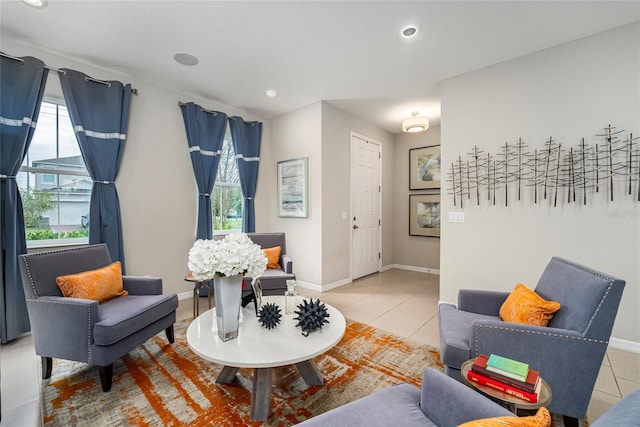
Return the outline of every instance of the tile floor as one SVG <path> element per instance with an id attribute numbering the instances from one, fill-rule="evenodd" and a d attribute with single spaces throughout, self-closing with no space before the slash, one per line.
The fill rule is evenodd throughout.
<path id="1" fill-rule="evenodd" d="M 435 346 L 439 345 L 437 306 L 439 298 L 439 276 L 402 270 L 390 270 L 357 280 L 352 283 L 322 294 L 304 289 L 299 290 L 307 297 L 318 297 L 337 308 L 348 318 L 418 341 Z M 31 337 L 27 335 L 0 348 L 2 400 L 2 426 L 32 427 L 41 425 L 41 421 L 38 398 L 40 382 L 40 359 L 35 355 Z M 598 378 L 588 412 L 591 422 L 622 397 L 640 388 L 640 355 L 610 348 L 607 353 Z M 192 302 L 189 298 L 181 301 L 178 311 L 178 319 L 192 318 Z M 201 310 L 207 309 L 206 298 L 200 298 Z"/>

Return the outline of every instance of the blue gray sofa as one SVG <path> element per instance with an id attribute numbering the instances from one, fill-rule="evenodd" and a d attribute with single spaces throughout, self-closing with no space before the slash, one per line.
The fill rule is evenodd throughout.
<path id="1" fill-rule="evenodd" d="M 483 418 L 515 415 L 470 388 L 433 369 L 428 369 L 424 371 L 421 389 L 409 384 L 404 383 L 392 386 L 312 418 L 298 425 L 305 427 L 388 427 L 392 426 L 403 427 L 454 427 L 465 422 Z M 640 427 L 640 389 L 620 401 L 592 423 L 590 427 Z"/>
<path id="2" fill-rule="evenodd" d="M 337 408 L 303 422 L 298 426 L 311 427 L 353 427 L 357 426 L 370 427 L 422 427 L 426 426 L 453 427 L 465 422 L 480 418 L 503 416 L 513 416 L 513 414 L 472 389 L 434 369 L 426 369 L 423 374 L 421 389 L 405 382 L 383 389 L 363 398 Z"/>

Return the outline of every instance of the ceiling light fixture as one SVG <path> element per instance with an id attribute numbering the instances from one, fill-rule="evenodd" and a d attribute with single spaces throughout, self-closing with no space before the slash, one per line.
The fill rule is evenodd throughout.
<path id="1" fill-rule="evenodd" d="M 46 0 L 22 0 L 22 2 L 32 7 L 41 9 L 46 7 L 48 5 L 48 1 Z"/>
<path id="2" fill-rule="evenodd" d="M 429 128 L 429 121 L 427 117 L 419 116 L 419 111 L 415 111 L 411 113 L 412 117 L 404 120 L 402 123 L 402 128 L 403 132 L 415 133 L 425 131 Z"/>
<path id="3" fill-rule="evenodd" d="M 186 66 L 193 66 L 199 63 L 199 59 L 194 56 L 190 54 L 182 52 L 180 52 L 173 55 L 174 60 L 179 63 Z"/>
<path id="4" fill-rule="evenodd" d="M 276 90 L 270 89 L 265 91 L 265 95 L 269 98 L 274 98 L 278 96 L 278 92 Z"/>
<path id="5" fill-rule="evenodd" d="M 404 38 L 411 38 L 415 36 L 418 32 L 418 26 L 413 24 L 410 24 L 405 26 L 400 29 L 400 35 Z"/>

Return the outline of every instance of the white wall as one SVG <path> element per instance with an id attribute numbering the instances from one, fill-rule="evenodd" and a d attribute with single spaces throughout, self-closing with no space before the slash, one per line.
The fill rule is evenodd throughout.
<path id="1" fill-rule="evenodd" d="M 577 145 L 583 136 L 588 144 L 595 144 L 595 135 L 609 124 L 640 135 L 640 24 L 637 23 L 453 78 L 442 83 L 442 157 L 444 165 L 451 164 L 459 154 L 464 157 L 475 144 L 487 152 L 496 153 L 500 144 L 517 142 L 520 136 L 532 148 L 541 148 L 549 135 L 566 147 Z M 509 291 L 520 281 L 533 287 L 551 256 L 558 255 L 625 279 L 627 283 L 612 336 L 633 345 L 640 345 L 640 320 L 638 306 L 640 302 L 639 239 L 640 234 L 639 203 L 623 195 L 619 186 L 612 203 L 603 194 L 591 195 L 587 205 L 560 203 L 556 209 L 549 202 L 534 204 L 530 190 L 520 202 L 512 200 L 508 207 L 499 202 L 494 206 L 484 203 L 479 206 L 465 204 L 465 223 L 442 223 L 440 299 L 455 302 L 459 288 L 493 289 Z M 454 210 L 452 197 L 443 197 L 443 217 Z"/>
<path id="2" fill-rule="evenodd" d="M 378 142 L 381 146 L 382 162 L 381 166 L 382 182 L 381 208 L 382 228 L 381 254 L 383 267 L 393 263 L 393 199 L 392 185 L 395 172 L 393 168 L 394 164 L 393 135 L 358 117 L 323 102 L 322 107 L 323 203 L 322 209 L 323 217 L 322 241 L 323 245 L 323 285 L 331 286 L 351 278 L 350 272 L 351 262 L 350 255 L 351 221 L 342 219 L 341 214 L 346 211 L 351 215 L 350 183 L 350 165 L 351 131 Z"/>
<path id="3" fill-rule="evenodd" d="M 321 143 L 321 104 L 318 102 L 270 120 L 270 140 L 275 142 L 268 150 L 268 164 L 264 164 L 268 171 L 268 181 L 270 190 L 263 195 L 269 198 L 267 212 L 268 218 L 268 229 L 256 231 L 282 231 L 286 233 L 287 251 L 294 263 L 294 270 L 297 280 L 314 287 L 322 284 L 322 166 Z M 302 157 L 308 157 L 309 192 L 308 218 L 279 217 L 277 187 L 277 162 Z"/>
<path id="4" fill-rule="evenodd" d="M 121 210 L 126 268 L 129 275 L 153 275 L 163 277 L 164 292 L 186 292 L 192 290 L 192 284 L 182 280 L 187 271 L 187 254 L 195 238 L 197 191 L 191 164 L 181 111 L 177 102 L 193 101 L 208 109 L 222 111 L 230 116 L 239 115 L 248 120 L 260 120 L 244 112 L 185 93 L 157 86 L 138 77 L 124 74 L 118 71 L 99 68 L 20 44 L 13 40 L 2 38 L 2 51 L 14 56 L 36 56 L 48 65 L 57 68 L 70 68 L 84 72 L 98 79 L 123 81 L 138 89 L 138 95 L 132 97 L 129 126 L 120 172 L 116 180 Z M 265 191 L 263 182 L 259 182 L 256 198 L 256 206 L 262 206 Z M 263 130 L 262 148 L 269 146 L 268 131 Z M 55 72 L 50 72 L 49 80 L 58 79 Z M 51 94 L 62 98 L 62 93 L 58 90 Z M 263 219 L 258 219 L 256 224 L 263 225 Z M 185 78 L 188 78 L 188 68 L 185 68 Z"/>
<path id="5" fill-rule="evenodd" d="M 441 143 L 440 132 L 440 126 L 431 126 L 426 132 L 418 133 L 403 133 L 395 135 L 393 175 L 394 179 L 393 186 L 393 234 L 394 264 L 403 267 L 417 268 L 422 271 L 430 271 L 437 272 L 440 268 L 440 238 L 413 236 L 409 236 L 409 194 L 432 194 L 434 191 L 409 191 L 409 150 L 415 148 L 438 145 Z M 447 195 L 445 189 L 441 189 L 441 194 Z"/>
<path id="6" fill-rule="evenodd" d="M 268 155 L 273 168 L 269 180 L 276 189 L 276 165 L 278 161 L 299 157 L 309 157 L 309 181 L 310 213 L 308 218 L 279 218 L 275 195 L 269 209 L 269 229 L 287 232 L 287 247 L 294 261 L 294 270 L 299 281 L 304 286 L 320 290 L 350 281 L 350 221 L 342 219 L 342 212 L 350 212 L 349 178 L 350 136 L 352 131 L 365 135 L 381 143 L 383 156 L 383 190 L 382 211 L 383 223 L 388 223 L 388 227 L 383 226 L 383 265 L 393 263 L 391 186 L 393 181 L 393 135 L 361 119 L 323 102 L 318 102 L 270 120 L 270 140 L 274 142 L 271 146 Z"/>

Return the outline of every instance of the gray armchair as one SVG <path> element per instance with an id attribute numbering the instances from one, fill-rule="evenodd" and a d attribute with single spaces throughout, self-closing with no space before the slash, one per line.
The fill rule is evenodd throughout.
<path id="1" fill-rule="evenodd" d="M 279 262 L 281 269 L 267 269 L 263 274 L 260 279 L 263 295 L 283 295 L 287 289 L 286 284 L 286 280 L 295 280 L 296 276 L 293 272 L 293 261 L 287 254 L 285 233 L 279 232 L 273 233 L 248 233 L 247 236 L 255 243 L 264 249 L 280 246 L 281 250 Z M 243 282 L 243 289 L 250 292 L 252 277 L 245 276 Z"/>
<path id="2" fill-rule="evenodd" d="M 79 248 L 22 255 L 18 258 L 36 352 L 42 359 L 42 379 L 50 378 L 52 369 L 52 357 L 82 362 L 98 366 L 103 392 L 111 389 L 113 362 L 164 329 L 170 344 L 174 341 L 173 325 L 176 318 L 177 294 L 162 294 L 162 278 L 123 276 L 124 288 L 130 295 L 117 297 L 101 303 L 93 300 L 64 297 L 56 282 L 56 277 L 97 269 L 112 264 L 107 247 L 103 243 Z"/>
<path id="3" fill-rule="evenodd" d="M 509 293 L 488 291 L 460 290 L 458 297 L 458 306 L 442 303 L 439 308 L 441 356 L 447 374 L 460 380 L 460 367 L 463 362 L 480 354 L 496 354 L 526 362 L 537 369 L 552 389 L 553 399 L 548 408 L 553 413 L 563 414 L 568 424 L 577 424 L 576 419 L 584 418 L 608 343 L 625 283 L 621 280 L 572 262 L 555 257 L 550 261 L 539 280 L 535 290 L 544 299 L 560 302 L 561 306 L 547 327 L 543 327 L 504 322 L 498 316 L 499 310 Z"/>

